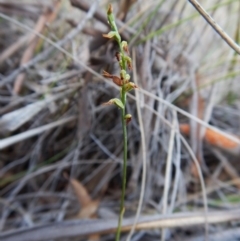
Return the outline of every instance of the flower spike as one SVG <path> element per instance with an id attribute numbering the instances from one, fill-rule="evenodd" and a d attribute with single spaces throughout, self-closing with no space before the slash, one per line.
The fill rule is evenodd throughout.
<path id="1" fill-rule="evenodd" d="M 130 55 L 127 41 L 122 41 L 117 27 L 113 13 L 113 9 L 110 3 L 107 10 L 107 19 L 111 29 L 109 33 L 103 35 L 104 37 L 116 40 L 119 47 L 119 51 L 115 55 L 120 68 L 120 72 L 119 76 L 113 75 L 103 70 L 103 76 L 112 80 L 116 85 L 120 86 L 120 99 L 114 98 L 103 105 L 109 105 L 113 104 L 117 106 L 121 109 L 122 126 L 123 136 L 123 165 L 122 186 L 122 190 L 120 206 L 120 210 L 117 230 L 116 232 L 115 241 L 120 241 L 122 222 L 125 210 L 124 203 L 126 191 L 127 169 L 127 159 L 128 147 L 127 143 L 128 141 L 127 128 L 127 124 L 131 121 L 132 117 L 130 114 L 126 114 L 126 109 L 127 93 L 133 89 L 138 88 L 133 82 L 130 82 L 130 75 L 127 71 L 127 69 L 132 70 L 132 61 L 129 55 Z"/>

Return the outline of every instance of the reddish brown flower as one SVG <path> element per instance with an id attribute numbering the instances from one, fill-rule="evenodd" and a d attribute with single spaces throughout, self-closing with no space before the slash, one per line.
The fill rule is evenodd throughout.
<path id="1" fill-rule="evenodd" d="M 119 52 L 116 52 L 115 56 L 118 62 L 121 60 L 121 56 Z"/>
<path id="2" fill-rule="evenodd" d="M 103 72 L 103 76 L 106 78 L 112 79 L 112 80 L 116 85 L 121 86 L 124 84 L 123 80 L 117 76 L 109 74 L 108 72 L 104 71 Z"/>
<path id="3" fill-rule="evenodd" d="M 130 70 L 132 70 L 132 63 L 131 62 L 127 62 L 128 68 Z"/>
<path id="4" fill-rule="evenodd" d="M 132 70 L 132 61 L 130 57 L 126 56 L 126 60 L 127 64 L 129 70 Z"/>

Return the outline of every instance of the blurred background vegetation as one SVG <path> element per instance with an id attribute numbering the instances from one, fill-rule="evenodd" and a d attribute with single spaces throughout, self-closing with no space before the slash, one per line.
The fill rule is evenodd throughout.
<path id="1" fill-rule="evenodd" d="M 131 80 L 139 86 L 137 93 L 129 93 L 127 110 L 134 117 L 128 127 L 129 144 L 128 151 L 128 175 L 123 240 L 127 239 L 142 194 L 143 202 L 138 220 L 140 224 L 130 240 L 204 240 L 207 234 L 209 240 L 239 240 L 240 236 L 240 112 L 240 56 L 225 43 L 187 0 L 123 0 L 117 1 L 101 0 L 40 0 L 0 0 L 0 7 L 0 208 L 0 240 L 100 240 L 114 240 L 114 230 L 116 226 L 121 192 L 121 175 L 123 146 L 121 130 L 120 111 L 114 107 L 101 104 L 120 94 L 118 88 L 101 76 L 103 69 L 113 74 L 118 72 L 118 64 L 114 56 L 118 48 L 114 41 L 103 39 L 102 34 L 109 31 L 106 15 L 107 3 L 112 3 L 122 38 L 129 42 L 134 70 L 131 74 Z M 230 36 L 236 43 L 240 43 L 240 0 L 201 0 L 200 4 Z"/>

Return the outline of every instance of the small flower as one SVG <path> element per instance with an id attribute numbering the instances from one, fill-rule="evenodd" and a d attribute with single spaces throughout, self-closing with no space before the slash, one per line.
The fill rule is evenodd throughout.
<path id="1" fill-rule="evenodd" d="M 121 100 L 117 98 L 113 98 L 115 99 L 112 99 L 105 103 L 102 104 L 105 105 L 112 105 L 113 104 L 122 109 L 124 109 L 124 106 Z"/>
<path id="2" fill-rule="evenodd" d="M 121 60 L 121 53 L 120 52 L 116 52 L 115 56 L 118 62 L 122 61 Z"/>
<path id="3" fill-rule="evenodd" d="M 128 83 L 130 79 L 130 75 L 128 74 L 126 74 L 125 83 Z"/>
<path id="4" fill-rule="evenodd" d="M 128 54 L 130 54 L 129 51 L 128 47 L 128 43 L 126 41 L 122 41 L 121 44 L 124 51 Z"/>
<path id="5" fill-rule="evenodd" d="M 127 92 L 132 90 L 133 89 L 139 88 L 138 87 L 138 86 L 132 82 L 129 82 L 125 84 L 125 91 L 127 91 Z"/>
<path id="6" fill-rule="evenodd" d="M 131 120 L 132 118 L 132 115 L 130 114 L 126 114 L 124 119 L 125 119 L 127 125 Z"/>
<path id="7" fill-rule="evenodd" d="M 130 57 L 126 56 L 125 57 L 127 64 L 129 70 L 132 70 L 132 61 Z"/>
<path id="8" fill-rule="evenodd" d="M 113 31 L 111 31 L 107 34 L 102 34 L 103 37 L 110 39 L 114 38 L 115 39 L 117 40 L 115 41 L 119 41 L 120 37 L 121 36 L 117 33 L 119 32 Z"/>
<path id="9" fill-rule="evenodd" d="M 120 76 L 122 80 L 125 80 L 126 78 L 126 72 L 123 68 L 120 72 Z"/>
<path id="10" fill-rule="evenodd" d="M 126 73 L 126 72 L 123 68 L 120 73 L 120 76 L 123 81 L 125 84 L 129 82 L 130 78 L 130 75 Z"/>
<path id="11" fill-rule="evenodd" d="M 112 80 L 116 85 L 121 86 L 124 84 L 123 80 L 118 77 L 119 76 L 112 75 L 105 71 L 104 70 L 102 75 L 106 78 L 112 79 Z"/>

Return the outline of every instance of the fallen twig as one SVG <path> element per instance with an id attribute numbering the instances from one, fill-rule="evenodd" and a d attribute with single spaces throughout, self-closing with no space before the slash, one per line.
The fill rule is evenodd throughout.
<path id="1" fill-rule="evenodd" d="M 115 233 L 117 225 L 117 220 L 70 220 L 57 223 L 36 226 L 32 228 L 25 228 L 20 230 L 14 231 L 10 231 L 4 232 L 0 234 L 0 240 L 9 241 L 39 241 L 71 237 L 85 237 L 94 234 L 104 234 Z M 136 226 L 136 230 L 143 230 L 159 228 L 171 228 L 201 225 L 205 224 L 205 215 L 202 213 L 182 213 L 180 214 L 174 214 L 163 216 L 151 216 L 141 217 L 138 222 Z M 232 221 L 240 219 L 240 209 L 237 210 L 217 212 L 211 212 L 207 214 L 208 222 L 214 224 L 218 223 L 222 223 Z M 126 232 L 130 230 L 134 220 L 133 218 L 123 219 L 122 231 Z"/>
<path id="2" fill-rule="evenodd" d="M 189 1 L 203 17 L 212 27 L 221 37 L 228 45 L 240 55 L 240 46 L 234 42 L 232 38 L 218 25 L 215 21 L 205 10 L 200 4 L 197 0 L 189 0 Z"/>

